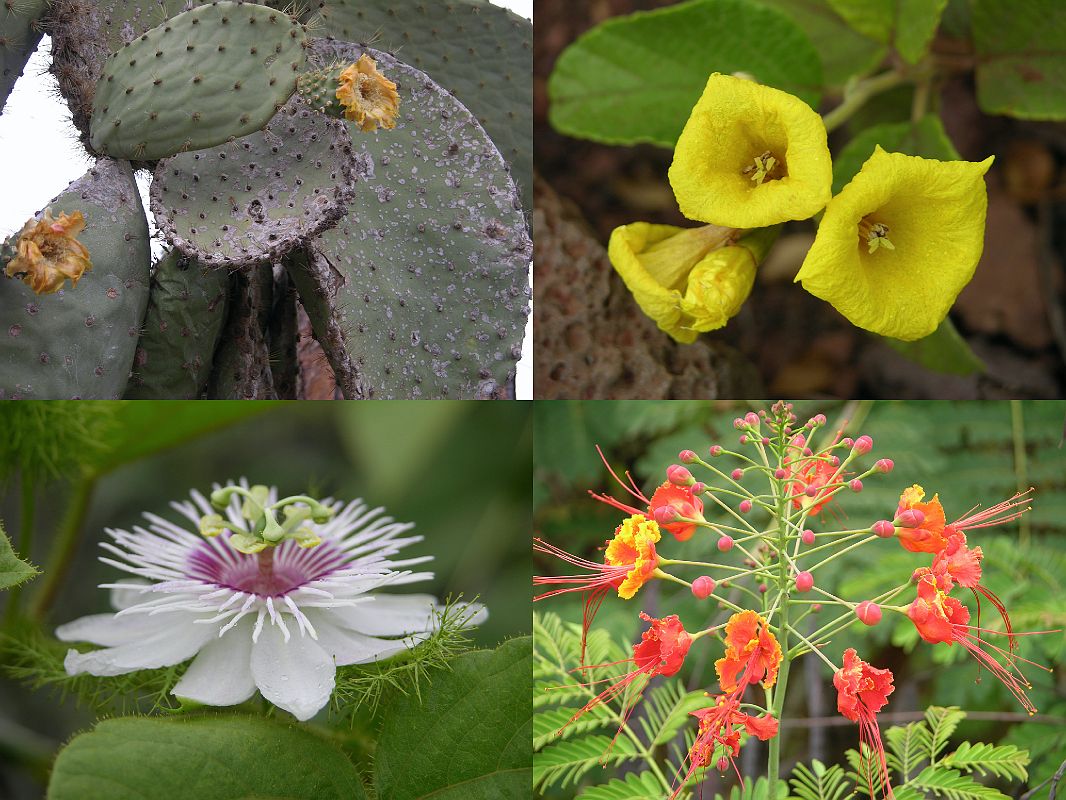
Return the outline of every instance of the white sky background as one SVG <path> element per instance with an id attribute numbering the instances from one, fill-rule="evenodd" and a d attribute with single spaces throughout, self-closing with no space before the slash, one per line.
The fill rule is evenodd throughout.
<path id="1" fill-rule="evenodd" d="M 51 44 L 45 36 L 16 85 L 0 117 L 0 174 L 4 174 L 7 191 L 0 192 L 0 240 L 13 233 L 91 166 L 92 161 L 80 144 L 65 102 L 60 96 L 53 77 L 48 72 Z M 522 361 L 518 364 L 516 394 L 518 399 L 532 399 L 533 387 L 532 351 L 532 314 L 527 322 Z M 533 0 L 490 0 L 493 4 L 507 8 L 529 19 L 533 19 Z M 148 207 L 147 188 L 151 177 L 146 170 L 138 173 L 138 182 L 151 229 L 155 233 L 154 220 Z M 153 252 L 157 257 L 163 249 L 161 243 L 153 240 Z"/>

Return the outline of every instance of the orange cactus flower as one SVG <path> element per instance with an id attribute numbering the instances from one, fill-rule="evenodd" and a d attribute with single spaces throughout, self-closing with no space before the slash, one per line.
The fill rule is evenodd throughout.
<path id="1" fill-rule="evenodd" d="M 778 670 L 782 660 L 782 651 L 766 620 L 754 611 L 746 610 L 733 615 L 726 625 L 726 655 L 714 663 L 723 692 L 733 692 L 737 687 L 760 683 L 765 688 L 771 688 L 776 682 Z"/>
<path id="2" fill-rule="evenodd" d="M 700 721 L 697 736 L 687 755 L 687 773 L 675 788 L 671 798 L 676 798 L 682 789 L 696 771 L 710 766 L 717 750 L 722 753 L 716 764 L 723 773 L 730 764 L 739 777 L 735 761 L 740 749 L 740 726 L 748 733 L 763 741 L 773 738 L 779 731 L 779 722 L 770 713 L 755 716 L 739 711 L 741 697 L 743 690 L 739 688 L 730 694 L 715 697 L 712 705 L 689 713 Z"/>
<path id="3" fill-rule="evenodd" d="M 364 53 L 355 63 L 350 65 L 339 74 L 336 97 L 345 108 L 345 117 L 358 125 L 363 132 L 370 132 L 379 127 L 390 129 L 395 127 L 395 120 L 399 110 L 400 101 L 396 85 L 377 70 L 375 61 Z"/>
<path id="4" fill-rule="evenodd" d="M 843 668 L 836 672 L 833 681 L 838 693 L 838 711 L 848 719 L 860 723 L 860 744 L 866 744 L 869 751 L 876 755 L 878 772 L 884 798 L 893 798 L 885 753 L 875 716 L 887 703 L 887 698 L 894 690 L 892 673 L 888 670 L 876 668 L 859 658 L 855 650 L 849 647 L 844 654 Z M 871 771 L 868 767 L 867 775 L 871 797 L 875 796 Z"/>
<path id="5" fill-rule="evenodd" d="M 930 572 L 920 577 L 917 588 L 917 597 L 907 609 L 907 615 L 914 623 L 922 639 L 931 644 L 946 643 L 950 646 L 958 642 L 971 653 L 981 666 L 989 670 L 1017 699 L 1030 714 L 1035 714 L 1036 710 L 1024 691 L 1032 686 L 1016 664 L 1021 661 L 1048 671 L 1045 667 L 1017 656 L 1013 653 L 1016 638 L 1021 635 L 1010 630 L 1002 632 L 969 625 L 970 611 L 957 600 L 949 596 L 937 586 L 936 578 Z M 982 639 L 982 634 L 1006 635 L 1009 649 L 1005 650 Z"/>
<path id="6" fill-rule="evenodd" d="M 925 496 L 923 488 L 916 484 L 902 492 L 896 514 L 897 523 L 894 531 L 903 547 L 910 552 L 938 553 L 948 544 L 944 534 L 946 522 L 943 508 L 936 494 L 930 502 L 922 502 Z M 910 515 L 910 519 L 901 516 L 906 512 L 918 512 Z M 898 524 L 902 521 L 909 524 Z"/>
<path id="7" fill-rule="evenodd" d="M 651 625 L 642 635 L 641 641 L 633 646 L 633 657 L 624 663 L 631 663 L 634 667 L 574 714 L 560 732 L 596 706 L 622 695 L 626 695 L 626 705 L 616 737 L 621 731 L 651 679 L 659 675 L 668 677 L 677 673 L 681 668 L 692 643 L 692 637 L 686 632 L 677 615 L 669 615 L 659 620 L 641 612 L 640 617 Z M 581 667 L 582 671 L 614 666 L 614 663 Z"/>
<path id="8" fill-rule="evenodd" d="M 660 485 L 649 499 L 639 490 L 628 471 L 625 474 L 627 480 L 623 481 L 610 466 L 601 450 L 597 446 L 597 451 L 612 477 L 631 495 L 643 504 L 643 508 L 636 508 L 605 494 L 588 493 L 594 498 L 631 515 L 645 514 L 652 519 L 659 520 L 663 513 L 660 509 L 664 509 L 668 512 L 665 518 L 683 517 L 683 520 L 672 522 L 659 522 L 660 528 L 670 533 L 679 541 L 685 541 L 692 537 L 698 527 L 698 523 L 704 521 L 703 512 L 704 505 L 701 499 L 692 493 L 691 488 L 679 486 L 667 481 Z"/>
<path id="9" fill-rule="evenodd" d="M 77 211 L 70 215 L 63 213 L 54 219 L 50 209 L 46 209 L 40 220 L 30 219 L 19 233 L 17 244 L 17 255 L 9 261 L 5 269 L 5 275 L 24 281 L 36 294 L 49 294 L 60 290 L 69 278 L 72 288 L 76 286 L 81 276 L 92 268 L 89 251 L 76 237 L 85 227 L 85 221 L 81 212 Z"/>
<path id="10" fill-rule="evenodd" d="M 534 551 L 559 558 L 586 571 L 584 574 L 565 576 L 533 576 L 534 585 L 563 587 L 550 590 L 534 597 L 536 601 L 571 592 L 581 592 L 585 594 L 582 635 L 582 659 L 584 654 L 588 629 L 607 594 L 614 589 L 622 599 L 631 599 L 643 584 L 653 576 L 658 564 L 655 544 L 661 537 L 657 524 L 638 514 L 624 521 L 616 530 L 614 538 L 607 543 L 604 563 L 597 563 L 566 552 L 538 538 L 534 540 Z"/>

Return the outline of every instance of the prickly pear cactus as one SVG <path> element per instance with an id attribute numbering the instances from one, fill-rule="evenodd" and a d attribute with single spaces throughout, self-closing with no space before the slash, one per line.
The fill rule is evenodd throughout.
<path id="1" fill-rule="evenodd" d="M 156 266 L 152 277 L 147 311 L 133 364 L 133 371 L 125 395 L 126 399 L 196 399 L 202 395 L 210 373 L 226 315 L 229 281 L 227 271 L 208 268 L 172 250 Z"/>
<path id="2" fill-rule="evenodd" d="M 0 110 L 2 110 L 16 81 L 21 74 L 30 56 L 38 45 L 42 35 L 36 23 L 42 14 L 46 5 L 45 0 L 0 0 Z"/>
<path id="3" fill-rule="evenodd" d="M 425 73 L 454 94 L 476 116 L 510 166 L 515 183 L 521 188 L 523 206 L 528 213 L 532 206 L 532 26 L 529 21 L 484 0 L 437 0 L 433 2 L 385 0 L 319 0 L 317 7 L 326 32 L 337 39 L 366 44 L 388 51 Z"/>
<path id="4" fill-rule="evenodd" d="M 94 96 L 89 142 L 97 152 L 116 157 L 150 161 L 177 153 L 208 148 L 261 129 L 293 93 L 304 58 L 305 33 L 302 25 L 285 14 L 257 4 L 222 1 L 186 11 L 153 28 L 108 57 Z"/>
<path id="5" fill-rule="evenodd" d="M 302 268 L 292 268 L 292 276 L 346 396 L 393 398 L 488 398 L 513 396 L 514 369 L 520 354 L 528 298 L 527 267 L 531 253 L 516 190 L 498 151 L 468 110 L 424 74 L 379 51 L 367 51 L 398 84 L 402 113 L 395 131 L 353 139 L 368 158 L 369 174 L 359 188 L 359 200 L 337 227 L 311 242 Z M 355 60 L 366 50 L 348 43 L 314 39 L 311 61 Z"/>
<path id="6" fill-rule="evenodd" d="M 339 221 L 356 189 L 358 165 L 346 127 L 340 122 L 310 110 L 299 97 L 293 97 L 263 130 L 213 149 L 183 153 L 159 162 L 151 188 L 151 208 L 161 231 L 183 254 L 212 266 L 240 267 L 275 260 Z"/>
<path id="7" fill-rule="evenodd" d="M 0 278 L 0 304 L 4 320 L 0 334 L 0 398 L 72 399 L 121 399 L 127 383 L 148 298 L 150 252 L 147 222 L 129 164 L 100 158 L 94 167 L 49 204 L 55 214 L 82 211 L 87 226 L 79 238 L 91 253 L 93 268 L 84 274 L 76 287 L 40 297 L 19 281 Z"/>

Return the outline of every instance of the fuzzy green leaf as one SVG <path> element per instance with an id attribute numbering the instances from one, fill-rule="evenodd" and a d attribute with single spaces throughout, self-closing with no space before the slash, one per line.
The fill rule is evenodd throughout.
<path id="1" fill-rule="evenodd" d="M 976 60 L 977 97 L 979 105 L 987 113 L 1008 115 L 1021 118 L 1057 120 L 1066 119 L 1066 5 L 1058 0 L 1029 0 L 1023 3 L 1005 3 L 1000 0 L 971 0 L 971 20 Z"/>
<path id="2" fill-rule="evenodd" d="M 0 589 L 6 589 L 20 584 L 36 576 L 40 572 L 33 566 L 17 557 L 1 523 L 0 526 Z"/>
<path id="3" fill-rule="evenodd" d="M 978 783 L 972 778 L 961 774 L 955 770 L 936 765 L 930 765 L 908 783 L 910 787 L 929 792 L 938 797 L 948 800 L 1007 800 L 1007 796 L 995 789 Z"/>
<path id="4" fill-rule="evenodd" d="M 389 709 L 377 748 L 375 781 L 379 800 L 409 800 L 431 797 L 435 800 L 489 800 L 493 798 L 520 796 L 529 789 L 531 770 L 532 711 L 529 700 L 531 688 L 532 644 L 529 636 L 508 641 L 495 650 L 473 651 L 451 661 L 451 672 L 435 678 L 431 687 L 422 693 L 422 702 L 413 697 L 399 698 Z"/>
<path id="5" fill-rule="evenodd" d="M 996 745 L 985 743 L 972 744 L 964 741 L 958 749 L 941 760 L 940 764 L 970 772 L 976 772 L 980 775 L 990 774 L 1002 778 L 1011 778 L 1023 781 L 1028 779 L 1027 767 L 1030 760 L 1028 751 L 1019 749 L 1012 745 Z"/>
<path id="6" fill-rule="evenodd" d="M 881 43 L 892 45 L 905 61 L 912 64 L 917 63 L 925 54 L 937 28 L 947 0 L 829 0 L 831 6 L 857 31 Z"/>
<path id="7" fill-rule="evenodd" d="M 75 737 L 58 755 L 48 788 L 47 800 L 183 800 L 192 796 L 200 800 L 232 800 L 251 796 L 284 797 L 293 800 L 362 800 L 365 796 L 356 768 L 329 742 L 300 727 L 257 717 L 207 715 L 185 719 L 121 718 L 101 721 L 92 731 Z"/>
<path id="8" fill-rule="evenodd" d="M 614 778 L 604 785 L 587 788 L 578 796 L 578 800 L 658 800 L 664 796 L 665 792 L 664 787 L 651 771 L 638 774 L 631 773 L 625 776 L 624 780 Z"/>
<path id="9" fill-rule="evenodd" d="M 712 73 L 746 72 L 760 82 L 789 92 L 817 107 L 822 79 L 819 56 L 803 31 L 782 12 L 740 0 L 694 0 L 658 10 L 610 19 L 583 35 L 559 57 L 549 82 L 551 123 L 561 133 L 611 144 L 652 143 L 672 148 Z"/>

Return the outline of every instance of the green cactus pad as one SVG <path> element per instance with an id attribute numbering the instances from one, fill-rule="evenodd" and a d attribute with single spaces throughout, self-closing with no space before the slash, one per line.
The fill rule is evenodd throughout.
<path id="1" fill-rule="evenodd" d="M 300 98 L 294 96 L 263 130 L 214 149 L 179 154 L 158 163 L 151 189 L 151 207 L 161 232 L 180 251 L 208 266 L 239 267 L 277 258 L 336 223 L 342 216 L 354 190 L 358 165 L 345 124 L 310 110 Z"/>
<path id="2" fill-rule="evenodd" d="M 396 129 L 352 136 L 369 160 L 370 174 L 359 185 L 349 213 L 336 228 L 320 236 L 289 271 L 347 398 L 468 398 L 513 396 L 513 380 L 528 311 L 527 275 L 531 249 L 515 188 L 500 155 L 476 120 L 457 100 L 421 72 L 379 52 L 367 49 L 381 71 L 398 85 L 401 101 Z M 323 65 L 338 57 L 354 62 L 365 49 L 346 43 L 313 39 L 311 60 Z"/>
<path id="3" fill-rule="evenodd" d="M 282 12 L 252 3 L 218 2 L 182 13 L 155 27 L 108 57 L 95 91 L 89 140 L 94 150 L 114 157 L 152 161 L 182 152 L 212 147 L 261 129 L 293 93 L 300 68 L 304 63 L 305 31 L 301 25 Z"/>
<path id="4" fill-rule="evenodd" d="M 37 296 L 22 282 L 0 276 L 0 313 L 4 321 L 0 328 L 0 398 L 69 399 L 114 399 L 122 397 L 127 383 L 148 298 L 148 277 L 151 258 L 147 222 L 131 169 L 127 163 L 103 159 L 50 204 L 54 214 L 82 211 L 87 225 L 78 238 L 88 248 L 93 265 L 74 288 L 70 286 L 53 295 Z"/>
<path id="5" fill-rule="evenodd" d="M 226 315 L 228 276 L 224 270 L 206 269 L 175 251 L 171 251 L 157 264 L 152 278 L 147 312 L 133 364 L 133 373 L 125 394 L 126 399 L 198 399 L 206 386 Z"/>
<path id="6" fill-rule="evenodd" d="M 0 0 L 0 110 L 2 110 L 12 89 L 41 38 L 41 33 L 35 24 L 45 9 L 45 0 Z"/>
<path id="7" fill-rule="evenodd" d="M 244 399 L 253 400 L 274 399 L 278 397 L 270 364 L 272 355 L 269 334 L 270 313 L 274 303 L 274 285 L 272 268 L 268 263 L 234 273 L 232 277 L 231 304 L 208 384 L 207 395 L 210 399 Z"/>
<path id="8" fill-rule="evenodd" d="M 532 24 L 510 11 L 480 0 L 321 0 L 317 4 L 327 32 L 339 39 L 368 44 L 389 51 L 424 72 L 456 96 L 480 121 L 512 170 L 512 177 L 521 189 L 523 206 L 528 214 L 532 208 Z"/>

